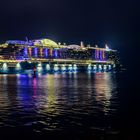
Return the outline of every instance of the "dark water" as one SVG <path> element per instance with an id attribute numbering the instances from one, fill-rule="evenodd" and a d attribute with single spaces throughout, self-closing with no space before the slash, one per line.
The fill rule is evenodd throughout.
<path id="1" fill-rule="evenodd" d="M 70 73 L 68 74 L 52 74 L 40 75 L 36 78 L 26 75 L 0 75 L 0 133 L 3 137 L 3 140 L 7 136 L 14 137 L 17 139 L 25 137 L 26 138 L 38 139 L 41 138 L 55 139 L 59 138 L 70 139 L 112 139 L 114 140 L 119 138 L 121 122 L 120 121 L 120 82 L 121 74 L 113 73 Z"/>

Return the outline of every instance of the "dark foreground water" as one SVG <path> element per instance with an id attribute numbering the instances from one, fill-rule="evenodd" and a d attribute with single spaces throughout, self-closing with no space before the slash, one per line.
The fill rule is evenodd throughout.
<path id="1" fill-rule="evenodd" d="M 0 139 L 5 139 L 7 136 L 16 139 L 24 138 L 29 139 L 42 139 L 46 138 L 51 139 L 56 139 L 60 138 L 77 140 L 80 139 L 88 140 L 89 139 L 102 139 L 100 140 L 107 139 L 107 140 L 114 139 L 112 140 L 119 139 L 121 123 L 120 120 L 120 85 L 121 87 L 120 79 L 122 74 L 112 73 L 96 73 L 92 74 L 88 73 L 71 73 L 67 74 L 52 74 L 40 75 L 36 78 L 26 75 L 0 75 Z"/>

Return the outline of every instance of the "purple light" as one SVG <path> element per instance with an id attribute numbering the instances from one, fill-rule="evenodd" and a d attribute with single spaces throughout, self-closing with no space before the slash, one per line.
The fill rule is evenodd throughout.
<path id="1" fill-rule="evenodd" d="M 27 56 L 28 56 L 28 48 L 24 48 L 24 55 Z"/>
<path id="2" fill-rule="evenodd" d="M 38 48 L 34 48 L 35 57 L 36 56 L 38 55 Z"/>
<path id="3" fill-rule="evenodd" d="M 103 55 L 103 51 L 101 49 L 99 52 L 100 56 L 100 60 L 103 60 L 102 53 Z"/>
<path id="4" fill-rule="evenodd" d="M 99 50 L 96 49 L 95 52 L 95 58 L 96 60 L 100 59 L 100 54 Z"/>
<path id="5" fill-rule="evenodd" d="M 45 52 L 46 57 L 48 57 L 48 49 L 46 47 Z"/>
<path id="6" fill-rule="evenodd" d="M 58 51 L 56 50 L 54 50 L 54 53 L 55 57 L 58 57 Z"/>

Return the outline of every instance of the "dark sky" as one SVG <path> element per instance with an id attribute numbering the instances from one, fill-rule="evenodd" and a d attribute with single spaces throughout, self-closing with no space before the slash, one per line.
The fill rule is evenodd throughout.
<path id="1" fill-rule="evenodd" d="M 98 44 L 102 47 L 103 44 L 108 43 L 111 47 L 120 51 L 122 58 L 125 62 L 130 57 L 132 49 L 134 51 L 133 55 L 136 57 L 137 52 L 140 50 L 139 48 L 140 28 L 140 12 L 139 8 L 140 2 L 137 0 L 0 0 L 0 42 L 11 39 L 19 39 L 24 40 L 26 35 L 30 38 L 28 39 L 48 38 L 52 39 L 56 41 L 65 42 L 69 44 L 78 43 L 82 40 L 88 44 Z"/>

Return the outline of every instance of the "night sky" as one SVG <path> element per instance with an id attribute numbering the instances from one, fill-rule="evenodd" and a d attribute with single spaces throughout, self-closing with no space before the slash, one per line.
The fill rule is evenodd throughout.
<path id="1" fill-rule="evenodd" d="M 128 64 L 127 61 L 136 60 L 137 53 L 140 49 L 139 50 L 140 34 L 140 12 L 139 8 L 140 2 L 137 0 L 75 0 L 0 0 L 0 41 L 1 43 L 11 39 L 24 40 L 26 36 L 30 39 L 49 38 L 58 42 L 64 42 L 68 44 L 78 44 L 81 40 L 85 42 L 85 44 L 97 44 L 102 47 L 107 42 L 111 48 L 119 50 L 121 58 L 124 64 Z M 132 59 L 129 58 L 133 56 Z"/>

